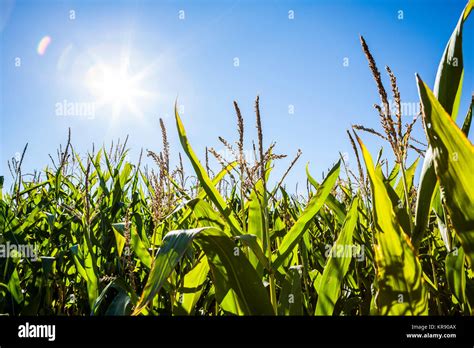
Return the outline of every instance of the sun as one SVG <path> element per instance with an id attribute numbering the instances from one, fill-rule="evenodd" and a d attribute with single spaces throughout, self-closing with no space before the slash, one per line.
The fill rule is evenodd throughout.
<path id="1" fill-rule="evenodd" d="M 138 106 L 139 98 L 149 96 L 149 93 L 142 89 L 140 85 L 141 80 L 138 75 L 132 75 L 129 73 L 126 65 L 113 66 L 113 65 L 100 62 L 89 68 L 86 74 L 86 85 L 89 91 L 93 94 L 96 99 L 96 106 L 101 107 L 110 106 L 112 109 L 112 117 L 117 118 L 124 110 L 136 116 L 141 116 L 141 112 Z"/>

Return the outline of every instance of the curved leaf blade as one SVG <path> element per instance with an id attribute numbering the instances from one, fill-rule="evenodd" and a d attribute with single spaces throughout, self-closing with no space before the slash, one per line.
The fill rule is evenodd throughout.
<path id="1" fill-rule="evenodd" d="M 474 5 L 474 1 L 470 0 L 466 6 L 448 42 L 442 57 L 438 68 L 434 90 L 434 94 L 441 104 L 451 117 L 455 120 L 459 106 L 464 70 L 463 64 L 462 41 L 462 33 L 464 21 L 467 19 Z M 429 145 L 425 155 L 421 174 L 417 197 L 414 230 L 412 234 L 412 239 L 413 245 L 417 248 L 428 222 L 431 209 L 431 203 L 433 195 L 437 182 L 434 167 L 432 149 Z"/>
<path id="2" fill-rule="evenodd" d="M 200 163 L 189 142 L 182 122 L 177 109 L 177 105 L 175 105 L 175 117 L 180 140 L 182 146 L 184 151 L 188 157 L 199 180 L 208 197 L 216 206 L 219 211 L 230 225 L 232 232 L 236 235 L 241 235 L 241 229 L 239 221 L 232 209 L 228 207 L 225 201 L 213 184 L 207 173 Z"/>
<path id="3" fill-rule="evenodd" d="M 351 256 L 342 255 L 342 257 L 335 257 L 333 256 L 340 246 L 344 248 L 351 245 L 353 232 L 357 223 L 358 217 L 358 198 L 356 197 L 353 201 L 341 231 L 337 239 L 332 248 L 320 281 L 324 285 L 319 287 L 318 298 L 315 315 L 333 315 L 334 307 L 340 295 L 342 283 L 351 263 Z"/>
<path id="4" fill-rule="evenodd" d="M 423 283 L 421 266 L 410 241 L 399 224 L 388 193 L 385 186 L 381 171 L 376 171 L 371 155 L 359 137 L 357 137 L 363 156 L 372 188 L 376 244 L 375 248 L 376 274 L 378 289 L 376 300 L 378 311 L 381 315 L 428 315 L 428 303 L 427 292 Z"/>
<path id="5" fill-rule="evenodd" d="M 332 168 L 320 186 L 315 196 L 313 196 L 304 211 L 290 230 L 283 239 L 276 253 L 273 258 L 272 268 L 278 269 L 283 263 L 288 256 L 289 256 L 300 239 L 309 226 L 312 220 L 319 211 L 320 209 L 325 203 L 335 184 L 340 172 L 340 161 L 338 161 L 336 165 Z"/>
<path id="6" fill-rule="evenodd" d="M 455 123 L 423 81 L 417 75 L 418 86 L 424 119 L 426 125 L 425 130 L 430 144 L 433 149 L 433 157 L 436 174 L 440 183 L 440 189 L 444 199 L 456 233 L 463 247 L 470 265 L 474 260 L 474 147 L 462 131 Z"/>

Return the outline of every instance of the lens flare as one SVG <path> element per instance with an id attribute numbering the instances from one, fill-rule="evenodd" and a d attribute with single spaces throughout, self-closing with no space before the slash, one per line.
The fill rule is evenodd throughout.
<path id="1" fill-rule="evenodd" d="M 48 47 L 51 42 L 52 41 L 50 36 L 44 36 L 40 41 L 37 48 L 37 53 L 42 56 L 43 55 L 45 54 Z"/>

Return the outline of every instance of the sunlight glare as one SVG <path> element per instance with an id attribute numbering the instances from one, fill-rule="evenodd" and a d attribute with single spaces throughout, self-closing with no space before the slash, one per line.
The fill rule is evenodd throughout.
<path id="1" fill-rule="evenodd" d="M 128 111 L 137 114 L 137 109 L 136 100 L 143 92 L 138 85 L 136 79 L 129 75 L 126 68 L 120 66 L 116 67 L 102 63 L 98 63 L 89 69 L 86 76 L 86 84 L 89 90 L 97 99 L 98 106 L 111 105 L 113 112 L 112 116 L 115 118 L 120 115 L 123 107 L 127 107 Z"/>

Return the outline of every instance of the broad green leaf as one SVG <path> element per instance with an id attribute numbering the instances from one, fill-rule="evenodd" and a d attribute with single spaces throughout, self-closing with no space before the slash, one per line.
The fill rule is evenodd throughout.
<path id="1" fill-rule="evenodd" d="M 214 187 L 219 184 L 220 181 L 224 178 L 226 174 L 232 170 L 237 164 L 239 162 L 235 161 L 230 163 L 224 168 L 212 179 L 212 183 Z M 181 218 L 178 224 L 180 226 L 187 220 L 192 213 L 193 212 L 191 208 L 192 207 L 188 207 Z M 201 189 L 198 194 L 196 198 L 197 199 L 204 200 L 207 196 L 207 192 L 203 189 Z"/>
<path id="2" fill-rule="evenodd" d="M 196 237 L 196 242 L 202 249 L 205 253 L 208 259 L 215 288 L 217 301 L 220 302 L 226 297 L 231 288 L 237 297 L 239 306 L 244 315 L 270 315 L 274 314 L 267 291 L 263 285 L 262 280 L 258 275 L 244 254 L 235 244 L 232 240 L 221 231 L 214 229 L 206 229 Z"/>
<path id="3" fill-rule="evenodd" d="M 293 266 L 289 268 L 289 269 L 284 280 L 279 300 L 279 305 L 278 307 L 279 315 L 289 315 L 294 316 L 299 315 L 303 315 L 303 305 L 301 281 L 302 281 L 302 275 L 301 266 Z"/>
<path id="4" fill-rule="evenodd" d="M 152 264 L 152 267 L 145 286 L 139 301 L 132 315 L 137 315 L 151 302 L 173 270 L 191 243 L 194 236 L 203 229 L 194 229 L 192 230 L 182 230 L 172 231 L 166 234 Z"/>
<path id="5" fill-rule="evenodd" d="M 91 311 L 91 315 L 99 315 L 104 313 L 104 304 L 109 301 L 103 301 L 112 293 L 108 290 L 113 289 L 118 292 L 114 297 L 113 301 L 111 302 L 105 310 L 105 315 L 129 315 L 131 311 L 131 305 L 138 301 L 137 297 L 134 291 L 128 283 L 122 278 L 116 278 L 109 283 L 102 291 L 96 300 Z"/>
<path id="6" fill-rule="evenodd" d="M 277 269 L 282 265 L 285 260 L 291 253 L 305 232 L 320 209 L 325 203 L 338 178 L 340 169 L 340 161 L 339 160 L 335 166 L 329 172 L 316 193 L 311 199 L 306 208 L 293 226 L 283 239 L 273 259 L 272 268 Z"/>
<path id="7" fill-rule="evenodd" d="M 136 230 L 135 226 L 131 226 L 130 230 L 131 240 L 131 245 L 135 253 L 143 264 L 148 268 L 152 268 L 152 258 L 148 250 L 143 241 L 138 234 L 137 230 Z M 131 251 L 126 251 L 129 252 Z"/>
<path id="8" fill-rule="evenodd" d="M 357 136 L 362 152 L 372 189 L 376 246 L 374 245 L 376 266 L 376 275 L 378 291 L 376 298 L 378 313 L 382 315 L 428 315 L 428 303 L 427 292 L 423 283 L 421 266 L 409 239 L 397 221 L 390 197 L 387 192 L 381 172 L 376 172 L 372 158 L 362 141 Z"/>
<path id="9" fill-rule="evenodd" d="M 447 227 L 445 223 L 438 214 L 436 214 L 436 218 L 439 232 L 440 232 L 441 237 L 449 253 L 452 251 L 452 240 L 450 231 Z"/>
<path id="10" fill-rule="evenodd" d="M 224 230 L 225 226 L 225 222 L 222 219 L 217 212 L 216 213 L 209 203 L 201 199 L 197 198 L 192 200 L 188 202 L 188 206 L 192 209 L 192 213 L 197 220 L 196 227 L 205 227 L 210 226 L 218 228 Z"/>
<path id="11" fill-rule="evenodd" d="M 125 223 L 113 223 L 112 226 L 114 234 L 116 241 L 118 256 L 121 257 L 122 253 L 126 240 L 124 236 Z"/>
<path id="12" fill-rule="evenodd" d="M 392 187 L 396 187 L 395 186 L 400 170 L 400 165 L 397 163 L 395 163 L 395 164 L 387 179 Z"/>
<path id="13" fill-rule="evenodd" d="M 447 254 L 445 263 L 446 269 L 446 278 L 449 286 L 453 294 L 459 302 L 459 303 L 464 304 L 465 302 L 466 276 L 464 263 L 465 257 L 464 259 L 465 254 L 462 248 L 460 248 L 453 252 Z"/>
<path id="14" fill-rule="evenodd" d="M 250 234 L 245 234 L 237 237 L 238 240 L 242 241 L 242 243 L 248 247 L 253 253 L 258 261 L 264 268 L 269 269 L 268 260 L 265 256 L 263 251 L 263 247 L 261 242 L 259 238 L 257 236 Z"/>
<path id="15" fill-rule="evenodd" d="M 205 281 L 209 272 L 209 266 L 206 255 L 202 254 L 198 259 L 199 260 L 195 267 L 184 276 L 184 281 L 179 293 L 178 294 L 178 299 L 180 303 L 180 310 L 184 310 L 184 314 L 194 314 L 195 307 L 203 291 Z"/>
<path id="16" fill-rule="evenodd" d="M 239 306 L 245 315 L 267 315 L 272 314 L 272 308 L 266 291 L 261 280 L 243 253 L 225 233 L 213 227 L 172 231 L 166 235 L 153 263 L 152 269 L 139 302 L 133 314 L 137 315 L 151 302 L 194 239 L 204 252 L 208 260 L 214 284 L 216 288 L 216 298 L 219 303 L 225 299 L 231 288 L 237 297 Z"/>
<path id="17" fill-rule="evenodd" d="M 220 307 L 226 315 L 231 315 L 240 316 L 244 315 L 244 312 L 240 306 L 239 303 L 238 297 L 233 289 L 228 289 L 227 293 L 225 293 L 224 298 L 221 299 L 221 295 L 219 295 L 218 302 Z M 225 281 L 225 279 L 218 278 L 214 280 L 217 286 L 221 288 L 225 288 L 225 284 L 220 284 L 220 281 Z M 214 289 L 215 291 L 215 286 Z"/>
<path id="18" fill-rule="evenodd" d="M 75 264 L 79 272 L 86 282 L 90 308 L 93 308 L 94 303 L 99 295 L 99 281 L 95 273 L 93 263 L 93 258 L 84 237 L 84 242 L 82 243 L 83 249 L 82 254 L 77 246 L 72 247 L 71 250 Z"/>
<path id="19" fill-rule="evenodd" d="M 238 161 L 234 161 L 227 164 L 222 168 L 220 172 L 212 178 L 212 184 L 215 188 L 223 178 L 229 173 L 238 165 Z M 201 187 L 198 194 L 197 198 L 199 198 L 204 199 L 207 195 L 206 191 Z"/>
<path id="20" fill-rule="evenodd" d="M 123 316 L 130 315 L 132 306 L 130 297 L 124 290 L 120 289 L 118 293 L 114 298 L 105 313 L 106 316 Z"/>
<path id="21" fill-rule="evenodd" d="M 84 268 L 86 272 L 87 276 L 87 285 L 89 297 L 89 302 L 92 309 L 92 307 L 94 302 L 99 294 L 99 280 L 97 275 L 95 271 L 94 259 L 93 250 L 90 250 L 86 241 L 83 243 L 84 249 Z"/>
<path id="22" fill-rule="evenodd" d="M 474 95 L 473 95 L 467 114 L 463 123 L 462 129 L 463 133 L 467 136 L 469 135 L 470 127 L 471 127 L 472 117 L 474 105 Z"/>
<path id="23" fill-rule="evenodd" d="M 398 222 L 402 228 L 404 232 L 408 235 L 410 234 L 410 218 L 405 207 L 404 200 L 404 196 L 399 196 L 388 180 L 384 178 L 384 181 L 387 192 L 392 202 L 392 205 Z M 383 177 L 382 167 L 379 163 L 376 168 L 376 173 L 381 177 Z"/>
<path id="24" fill-rule="evenodd" d="M 417 78 L 419 91 L 425 125 L 428 140 L 432 149 L 436 175 L 440 184 L 440 189 L 456 233 L 466 254 L 468 260 L 471 266 L 474 258 L 474 148 L 463 132 L 454 122 L 430 90 L 418 76 Z"/>
<path id="25" fill-rule="evenodd" d="M 448 114 L 455 120 L 458 112 L 462 87 L 464 72 L 462 46 L 462 40 L 463 24 L 469 15 L 474 5 L 474 0 L 469 0 L 448 42 L 438 67 L 434 89 L 434 94 Z M 417 196 L 414 231 L 411 238 L 414 245 L 417 249 L 424 232 L 427 226 L 431 209 L 432 196 L 436 186 L 437 181 L 434 168 L 433 157 L 433 152 L 430 144 L 426 151 L 419 183 Z"/>
<path id="26" fill-rule="evenodd" d="M 407 168 L 405 173 L 406 177 L 408 193 L 410 193 L 411 189 L 412 189 L 413 185 L 414 176 L 416 171 L 419 160 L 419 158 L 417 158 L 412 164 L 411 166 Z M 401 177 L 395 189 L 396 192 L 402 201 L 404 200 L 404 192 L 403 181 Z"/>
<path id="27" fill-rule="evenodd" d="M 249 260 L 256 269 L 259 275 L 263 277 L 263 269 L 264 267 L 268 269 L 268 259 L 265 254 L 268 253 L 267 240 L 264 230 L 265 223 L 264 216 L 265 212 L 262 206 L 263 202 L 263 184 L 260 178 L 252 190 L 248 202 L 248 225 L 247 232 L 248 234 L 256 237 L 255 242 L 246 240 L 242 241 L 253 243 L 247 245 L 254 251 L 249 256 Z M 252 237 L 243 237 L 248 238 Z"/>
<path id="28" fill-rule="evenodd" d="M 82 254 L 80 253 L 79 246 L 75 245 L 70 248 L 70 249 L 72 256 L 73 254 L 73 260 L 74 258 L 76 268 L 79 274 L 87 281 L 88 277 L 84 267 Z"/>
<path id="29" fill-rule="evenodd" d="M 263 200 L 263 184 L 261 180 L 258 180 L 254 188 L 251 192 L 249 199 L 248 210 L 248 227 L 247 231 L 249 234 L 256 235 L 263 243 L 267 243 L 263 235 L 264 225 L 263 212 L 262 205 L 261 201 Z"/>
<path id="30" fill-rule="evenodd" d="M 177 110 L 177 105 L 175 105 L 175 117 L 180 140 L 182 146 L 184 151 L 190 160 L 194 170 L 202 186 L 210 200 L 214 203 L 219 211 L 229 224 L 233 233 L 237 235 L 241 234 L 241 228 L 238 219 L 233 211 L 227 204 L 213 184 L 206 171 L 200 163 L 189 142 L 183 125 Z"/>
<path id="31" fill-rule="evenodd" d="M 346 213 L 345 212 L 344 205 L 339 202 L 333 195 L 334 194 L 330 193 L 327 199 L 326 204 L 334 213 L 338 221 L 342 224 L 344 221 Z M 316 190 L 318 189 L 320 185 L 319 184 L 311 175 L 309 171 L 309 162 L 306 166 L 306 173 L 308 180 L 311 184 Z"/>
<path id="32" fill-rule="evenodd" d="M 21 287 L 19 276 L 17 269 L 17 267 L 15 266 L 9 280 L 8 284 L 7 284 L 9 291 L 11 295 L 15 300 L 18 304 L 24 301 L 24 296 Z"/>
<path id="33" fill-rule="evenodd" d="M 342 255 L 337 250 L 352 250 L 352 235 L 358 220 L 358 207 L 359 201 L 357 196 L 353 201 L 349 212 L 347 216 L 341 231 L 332 248 L 322 275 L 321 283 L 325 285 L 319 288 L 318 297 L 316 308 L 315 315 L 332 315 L 337 301 L 340 296 L 342 284 L 351 262 L 352 254 L 346 255 L 345 251 Z"/>

